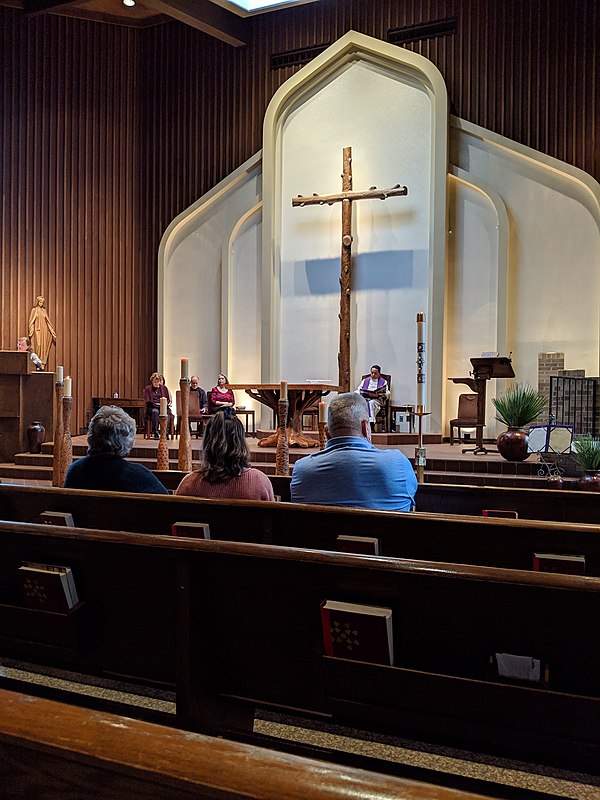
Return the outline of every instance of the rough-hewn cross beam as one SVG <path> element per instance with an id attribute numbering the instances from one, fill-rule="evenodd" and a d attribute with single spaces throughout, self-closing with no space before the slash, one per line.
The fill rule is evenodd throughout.
<path id="1" fill-rule="evenodd" d="M 340 337 L 338 357 L 338 385 L 341 392 L 348 392 L 350 388 L 350 321 L 352 238 L 352 204 L 354 200 L 373 199 L 385 200 L 389 197 L 408 195 L 408 187 L 398 184 L 388 189 L 380 189 L 376 187 L 356 192 L 352 191 L 352 164 L 351 147 L 345 147 L 343 154 L 342 192 L 338 194 L 324 195 L 315 194 L 307 196 L 300 195 L 292 199 L 292 207 L 300 207 L 310 205 L 331 205 L 337 202 L 342 202 L 342 236 L 340 282 Z"/>
<path id="2" fill-rule="evenodd" d="M 235 47 L 240 47 L 248 44 L 250 33 L 249 22 L 208 0 L 143 0 L 144 6 L 168 15 L 184 23 L 200 30 Z"/>

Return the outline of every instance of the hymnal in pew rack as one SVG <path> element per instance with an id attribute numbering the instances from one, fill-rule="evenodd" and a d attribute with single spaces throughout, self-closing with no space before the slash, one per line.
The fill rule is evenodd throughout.
<path id="1" fill-rule="evenodd" d="M 533 570 L 543 572 L 568 574 L 577 575 L 584 575 L 586 563 L 585 556 L 578 554 L 564 554 L 545 552 L 535 552 L 533 555 Z"/>
<path id="2" fill-rule="evenodd" d="M 324 644 L 326 655 L 377 664 L 393 665 L 394 661 L 392 623 L 392 610 L 388 608 L 328 600 L 321 602 L 321 612 Z"/>
<path id="3" fill-rule="evenodd" d="M 36 563 L 24 561 L 18 570 L 22 585 L 25 604 L 29 608 L 60 613 L 66 613 L 78 604 L 79 600 L 72 572 L 69 567 Z"/>

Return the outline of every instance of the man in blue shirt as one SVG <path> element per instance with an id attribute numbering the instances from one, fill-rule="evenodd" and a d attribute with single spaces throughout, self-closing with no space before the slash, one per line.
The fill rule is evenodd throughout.
<path id="1" fill-rule="evenodd" d="M 394 449 L 379 450 L 372 445 L 370 439 L 369 411 L 365 400 L 358 393 L 345 393 L 339 395 L 330 402 L 328 413 L 328 441 L 324 450 L 298 460 L 294 467 L 291 484 L 291 501 L 303 503 L 346 506 L 386 510 L 409 511 L 414 507 L 414 498 L 418 485 L 412 466 L 404 454 Z"/>

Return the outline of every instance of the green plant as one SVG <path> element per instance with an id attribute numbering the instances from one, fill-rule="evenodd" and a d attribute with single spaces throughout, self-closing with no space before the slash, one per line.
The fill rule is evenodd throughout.
<path id="1" fill-rule="evenodd" d="M 576 460 L 584 471 L 600 471 L 600 439 L 592 437 L 588 435 L 580 435 L 575 438 L 573 455 Z"/>
<path id="2" fill-rule="evenodd" d="M 497 411 L 496 418 L 509 427 L 523 427 L 529 424 L 542 412 L 546 405 L 546 398 L 529 385 L 517 383 L 510 387 L 503 396 L 491 399 Z"/>

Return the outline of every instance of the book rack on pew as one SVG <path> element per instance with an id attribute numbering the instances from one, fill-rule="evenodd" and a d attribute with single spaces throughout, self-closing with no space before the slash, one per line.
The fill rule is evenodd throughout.
<path id="1" fill-rule="evenodd" d="M 40 629 L 18 610 L 1 631 L 1 655 L 108 676 L 120 675 L 146 684 L 176 686 L 178 726 L 212 735 L 250 736 L 256 709 L 275 708 L 379 732 L 446 743 L 595 773 L 600 767 L 600 638 L 592 635 L 600 615 L 600 580 L 594 578 L 314 551 L 308 549 L 0 522 L 0 596 L 5 608 L 19 601 L 14 575 L 23 560 L 40 560 L 72 568 L 80 595 L 96 619 L 85 648 L 48 650 L 48 641 L 35 641 Z M 396 659 L 393 667 L 324 656 L 320 605 L 325 598 L 391 608 Z M 506 684 L 485 678 L 490 656 L 496 652 L 541 657 L 550 665 L 550 688 Z"/>

